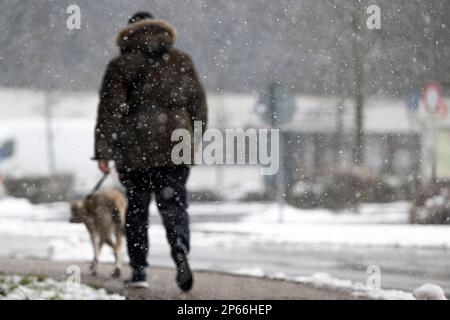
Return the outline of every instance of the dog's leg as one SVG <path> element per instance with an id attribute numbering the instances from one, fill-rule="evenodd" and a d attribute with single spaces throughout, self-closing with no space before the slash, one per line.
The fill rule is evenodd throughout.
<path id="1" fill-rule="evenodd" d="M 112 275 L 115 279 L 116 278 L 120 277 L 123 263 L 123 235 L 119 225 L 115 234 L 116 239 L 115 243 L 113 247 L 115 258 L 115 266 L 114 271 Z"/>
<path id="2" fill-rule="evenodd" d="M 115 278 L 119 278 L 121 275 L 121 269 L 122 262 L 121 264 L 122 259 L 121 254 L 121 248 L 120 248 L 116 246 L 113 250 L 114 250 L 115 261 L 114 270 L 112 274 L 112 277 Z"/>
<path id="3" fill-rule="evenodd" d="M 94 254 L 94 256 L 90 267 L 92 275 L 97 275 L 98 271 L 98 257 L 100 253 L 102 245 L 101 241 L 99 236 L 94 233 L 91 234 L 91 238 Z"/>

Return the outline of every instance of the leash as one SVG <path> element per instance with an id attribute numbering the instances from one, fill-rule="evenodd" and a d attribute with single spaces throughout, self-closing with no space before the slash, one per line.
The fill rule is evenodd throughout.
<path id="1" fill-rule="evenodd" d="M 103 177 L 99 180 L 93 189 L 86 197 L 87 201 L 88 200 L 92 197 L 93 193 L 95 193 L 101 186 L 107 178 L 109 175 L 109 171 L 108 173 L 104 173 Z"/>
<path id="2" fill-rule="evenodd" d="M 85 197 L 85 200 L 90 200 L 93 195 L 101 186 L 108 177 L 111 171 L 111 169 L 108 173 L 104 173 L 102 177 L 97 183 L 90 193 Z M 116 207 L 113 212 L 113 219 L 116 224 L 120 226 L 121 226 L 121 219 L 120 212 L 119 212 Z"/>

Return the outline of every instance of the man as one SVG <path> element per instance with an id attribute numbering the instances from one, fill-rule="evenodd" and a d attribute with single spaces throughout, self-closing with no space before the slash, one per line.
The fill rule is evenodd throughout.
<path id="1" fill-rule="evenodd" d="M 205 129 L 207 120 L 207 109 L 205 93 L 191 59 L 187 54 L 173 47 L 176 37 L 176 30 L 167 21 L 154 19 L 149 12 L 138 12 L 129 21 L 129 25 L 118 33 L 117 42 L 122 54 L 110 62 L 105 73 L 101 90 L 95 136 L 95 156 L 100 170 L 105 173 L 109 172 L 109 161 L 114 160 L 121 181 L 126 189 L 129 204 L 126 216 L 126 231 L 128 252 L 132 269 L 132 277 L 125 285 L 132 287 L 148 287 L 145 270 L 149 249 L 148 230 L 149 204 L 153 193 L 156 197 L 157 205 L 165 227 L 173 258 L 177 268 L 177 285 L 186 292 L 191 289 L 193 281 L 187 258 L 190 247 L 187 208 L 186 184 L 190 169 L 185 165 L 175 165 L 171 158 L 172 149 L 176 142 L 171 141 L 172 132 L 177 129 L 185 129 L 193 133 L 193 121 L 201 121 Z"/>

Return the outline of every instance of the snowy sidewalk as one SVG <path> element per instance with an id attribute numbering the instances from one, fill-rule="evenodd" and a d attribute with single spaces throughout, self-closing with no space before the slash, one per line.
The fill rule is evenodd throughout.
<path id="1" fill-rule="evenodd" d="M 213 272 L 195 272 L 195 280 L 194 289 L 189 293 L 183 293 L 177 288 L 174 280 L 175 276 L 175 269 L 153 267 L 149 269 L 150 276 L 149 282 L 151 287 L 147 290 L 124 290 L 121 281 L 112 279 L 108 275 L 112 266 L 107 264 L 101 265 L 99 276 L 95 277 L 89 275 L 87 263 L 56 262 L 43 260 L 0 258 L 0 274 L 34 275 L 45 276 L 62 281 L 70 277 L 66 272 L 70 266 L 79 266 L 81 270 L 81 282 L 97 288 L 104 288 L 111 293 L 117 293 L 125 296 L 129 299 L 147 299 L 151 300 L 170 299 L 231 299 L 235 300 L 246 299 L 307 299 L 356 299 L 347 291 L 331 290 L 315 288 L 301 284 L 286 281 L 224 274 Z M 124 277 L 129 275 L 129 270 L 126 268 Z"/>

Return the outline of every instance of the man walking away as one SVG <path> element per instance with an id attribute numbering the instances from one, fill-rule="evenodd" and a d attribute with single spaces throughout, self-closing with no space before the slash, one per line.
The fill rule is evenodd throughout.
<path id="1" fill-rule="evenodd" d="M 193 121 L 201 121 L 205 130 L 207 121 L 207 109 L 205 93 L 191 59 L 187 54 L 173 47 L 176 37 L 176 29 L 166 21 L 155 19 L 149 12 L 139 12 L 130 19 L 128 26 L 118 33 L 117 43 L 122 53 L 110 62 L 105 73 L 101 90 L 95 136 L 95 157 L 102 172 L 109 172 L 109 161 L 114 160 L 121 181 L 125 188 L 129 204 L 126 216 L 126 225 L 127 247 L 133 272 L 131 279 L 125 285 L 132 287 L 148 287 L 145 270 L 149 248 L 148 231 L 149 205 L 152 193 L 156 196 L 157 205 L 165 227 L 173 258 L 177 268 L 177 284 L 184 291 L 191 290 L 193 279 L 187 257 L 190 247 L 190 239 L 188 222 L 186 184 L 190 169 L 187 165 L 176 165 L 172 162 L 171 153 L 175 142 L 171 141 L 172 132 L 177 129 L 186 129 L 193 135 Z"/>

